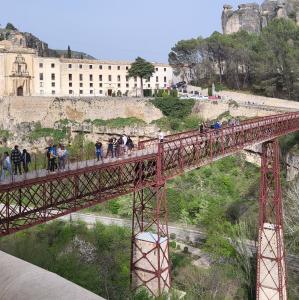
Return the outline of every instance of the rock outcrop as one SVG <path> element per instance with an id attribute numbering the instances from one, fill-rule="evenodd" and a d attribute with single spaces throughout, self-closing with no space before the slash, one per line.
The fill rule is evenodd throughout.
<path id="1" fill-rule="evenodd" d="M 255 33 L 259 33 L 261 29 L 267 26 L 270 21 L 276 18 L 286 18 L 293 19 L 299 25 L 299 0 L 266 0 L 259 6 L 258 4 L 254 3 L 243 4 L 239 5 L 237 10 L 234 10 L 232 6 L 228 5 L 224 5 L 223 9 L 222 18 L 222 28 L 224 34 L 229 34 L 244 30 L 248 32 Z"/>
<path id="2" fill-rule="evenodd" d="M 0 28 L 0 40 L 7 40 L 12 41 L 15 46 L 35 49 L 39 56 L 46 57 L 63 57 L 67 55 L 67 50 L 61 50 L 49 49 L 48 44 L 40 40 L 39 38 L 28 32 L 20 32 L 17 28 L 13 27 L 14 28 Z M 76 51 L 72 51 L 72 58 L 94 59 L 95 58 L 85 53 Z"/>

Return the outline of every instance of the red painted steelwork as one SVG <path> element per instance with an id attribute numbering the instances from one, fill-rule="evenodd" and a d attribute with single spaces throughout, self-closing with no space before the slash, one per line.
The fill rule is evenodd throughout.
<path id="1" fill-rule="evenodd" d="M 215 130 L 203 134 L 199 133 L 179 139 L 175 139 L 155 146 L 151 149 L 153 154 L 145 155 L 136 151 L 136 157 L 129 159 L 124 159 L 109 163 L 96 165 L 30 179 L 0 185 L 0 235 L 5 235 L 55 218 L 117 197 L 126 194 L 138 191 L 154 183 L 162 183 L 166 180 L 187 171 L 210 163 L 221 158 L 240 151 L 247 146 L 263 142 L 299 130 L 299 112 L 263 118 L 237 126 Z M 142 180 L 136 178 L 136 172 L 142 172 Z"/>
<path id="2" fill-rule="evenodd" d="M 280 152 L 278 141 L 274 140 L 262 144 L 262 157 L 260 187 L 259 212 L 259 232 L 257 258 L 257 299 L 272 299 L 283 300 L 287 299 L 286 286 L 286 274 L 285 253 L 283 235 L 282 201 L 280 179 L 280 160 L 279 156 Z"/>

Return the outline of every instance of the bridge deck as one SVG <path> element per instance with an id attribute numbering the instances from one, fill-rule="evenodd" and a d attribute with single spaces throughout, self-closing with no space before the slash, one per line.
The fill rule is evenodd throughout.
<path id="1" fill-rule="evenodd" d="M 41 170 L 27 174 L 26 177 L 16 177 L 1 183 L 0 188 L 0 235 L 5 235 L 58 217 L 117 197 L 126 194 L 154 185 L 159 180 L 166 180 L 192 169 L 205 165 L 229 155 L 241 151 L 245 147 L 282 136 L 299 130 L 299 112 L 295 112 L 249 120 L 237 126 L 224 128 L 220 130 L 213 130 L 202 134 L 197 131 L 191 131 L 168 136 L 162 144 L 157 143 L 157 140 L 151 140 L 142 144 L 139 150 L 134 152 L 132 156 L 114 160 L 105 160 L 103 164 L 92 161 L 84 161 L 69 165 L 66 171 L 48 174 L 47 170 Z"/>

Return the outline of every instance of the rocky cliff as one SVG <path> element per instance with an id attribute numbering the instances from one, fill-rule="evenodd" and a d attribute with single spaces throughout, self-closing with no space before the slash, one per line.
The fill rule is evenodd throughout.
<path id="1" fill-rule="evenodd" d="M 0 28 L 0 40 L 9 40 L 13 42 L 17 46 L 28 47 L 36 50 L 39 56 L 46 57 L 59 57 L 67 55 L 67 50 L 49 49 L 48 44 L 42 41 L 31 33 L 25 32 L 20 31 L 11 24 L 11 27 L 6 26 L 6 28 Z M 94 59 L 95 58 L 85 53 L 76 51 L 72 51 L 72 58 Z"/>
<path id="2" fill-rule="evenodd" d="M 260 5 L 253 3 L 243 4 L 239 5 L 237 10 L 234 10 L 231 5 L 224 5 L 223 9 L 222 18 L 222 28 L 224 34 L 229 34 L 243 30 L 254 33 L 259 33 L 261 29 L 268 25 L 270 21 L 276 18 L 288 18 L 293 20 L 299 24 L 299 0 L 266 0 Z"/>

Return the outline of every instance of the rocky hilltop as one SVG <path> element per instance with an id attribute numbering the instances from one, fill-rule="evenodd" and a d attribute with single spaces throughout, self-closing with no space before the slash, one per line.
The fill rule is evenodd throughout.
<path id="1" fill-rule="evenodd" d="M 0 40 L 9 40 L 13 42 L 17 46 L 21 46 L 34 49 L 36 50 L 39 56 L 46 57 L 59 57 L 67 55 L 67 50 L 58 50 L 49 48 L 47 43 L 42 41 L 31 33 L 27 32 L 21 32 L 9 22 L 5 28 L 0 28 Z M 81 59 L 79 58 L 86 59 L 93 59 L 95 58 L 85 53 L 76 51 L 72 51 L 72 58 Z"/>
<path id="2" fill-rule="evenodd" d="M 259 33 L 261 29 L 268 25 L 270 21 L 276 18 L 286 18 L 294 20 L 299 26 L 299 0 L 266 0 L 260 5 L 256 3 L 251 3 L 243 4 L 239 5 L 237 10 L 234 10 L 231 5 L 224 5 L 223 9 L 222 18 L 222 28 L 224 34 L 229 34 L 243 30 L 254 33 Z"/>

